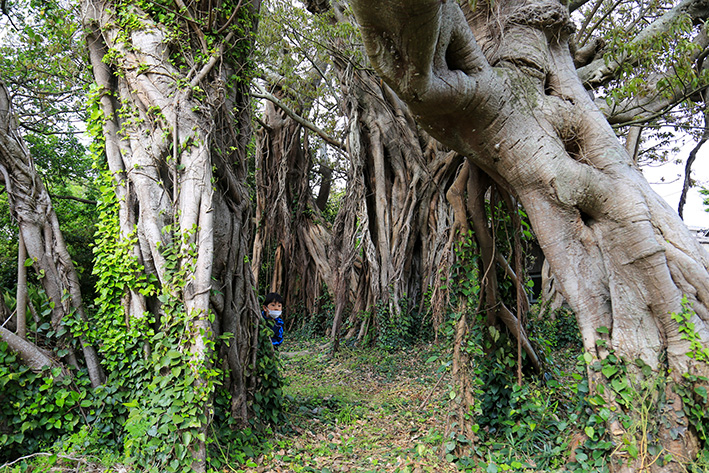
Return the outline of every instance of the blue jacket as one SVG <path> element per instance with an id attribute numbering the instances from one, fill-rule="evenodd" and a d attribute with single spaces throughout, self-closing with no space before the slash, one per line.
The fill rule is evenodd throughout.
<path id="1" fill-rule="evenodd" d="M 266 326 L 272 330 L 274 334 L 270 337 L 274 347 L 278 347 L 282 343 L 283 339 L 284 331 L 284 323 L 281 317 L 278 317 L 274 319 L 270 317 L 262 310 L 262 316 L 266 322 Z"/>

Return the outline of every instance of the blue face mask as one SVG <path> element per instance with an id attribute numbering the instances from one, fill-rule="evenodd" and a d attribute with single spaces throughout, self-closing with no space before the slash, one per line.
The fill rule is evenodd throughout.
<path id="1" fill-rule="evenodd" d="M 277 317 L 281 315 L 282 311 L 278 310 L 269 310 L 269 314 L 274 317 Z"/>

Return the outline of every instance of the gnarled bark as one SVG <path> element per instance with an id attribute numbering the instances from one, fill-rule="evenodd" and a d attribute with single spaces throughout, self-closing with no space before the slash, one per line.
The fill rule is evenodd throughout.
<path id="1" fill-rule="evenodd" d="M 447 291 L 442 289 L 442 284 L 455 257 L 453 247 L 470 216 L 465 204 L 466 198 L 460 194 L 460 208 L 452 212 L 446 193 L 455 180 L 462 158 L 458 153 L 448 151 L 418 127 L 408 107 L 380 79 L 364 68 L 353 67 L 352 59 L 343 53 L 333 55 L 334 70 L 343 92 L 342 108 L 349 119 L 348 149 L 351 164 L 346 194 L 333 229 L 333 248 L 336 302 L 332 335 L 336 348 L 342 325 L 347 324 L 346 337 L 377 337 L 387 329 L 401 327 L 412 313 L 403 313 L 401 308 L 405 300 L 420 304 L 420 310 L 431 309 L 435 330 L 445 317 Z M 332 22 L 348 22 L 347 11 L 340 2 L 333 2 Z M 523 333 L 517 326 L 517 319 L 510 311 L 498 313 L 505 316 L 514 333 Z M 494 259 L 504 268 L 506 274 L 516 277 L 504 258 L 497 254 Z M 332 50 L 344 51 L 351 49 L 336 38 Z M 322 3 L 306 2 L 310 11 L 322 12 Z M 536 360 L 530 345 L 523 336 L 531 359 Z M 494 298 L 497 279 L 488 286 Z M 350 313 L 349 320 L 342 320 L 347 309 Z M 465 194 L 467 185 L 467 177 L 462 183 Z M 432 294 L 430 305 L 427 299 L 429 289 Z M 496 315 L 492 317 L 495 324 L 500 320 Z"/>
<path id="2" fill-rule="evenodd" d="M 333 291 L 331 259 L 328 254 L 328 248 L 331 241 L 330 231 L 325 224 L 310 189 L 310 176 L 313 165 L 312 152 L 308 143 L 308 133 L 294 116 L 306 115 L 312 104 L 304 104 L 297 110 L 284 110 L 278 96 L 285 94 L 279 87 L 273 85 L 275 95 L 267 94 L 274 99 L 267 102 L 263 116 L 263 128 L 258 131 L 258 144 L 256 154 L 256 168 L 257 204 L 256 211 L 257 231 L 255 236 L 252 263 L 253 271 L 258 282 L 261 266 L 266 263 L 270 270 L 270 291 L 279 292 L 285 300 L 285 306 L 291 314 L 298 310 L 303 310 L 307 317 L 316 312 L 318 302 L 324 291 Z"/>
<path id="3" fill-rule="evenodd" d="M 355 69 L 342 58 L 335 58 L 335 65 L 342 88 L 347 91 L 344 107 L 350 120 L 350 132 L 348 136 L 351 164 L 346 195 L 334 229 L 338 272 L 337 281 L 346 282 L 353 272 L 358 283 L 351 313 L 349 336 L 365 337 L 371 320 L 358 318 L 362 311 L 384 310 L 390 319 L 378 322 L 398 326 L 404 299 L 420 302 L 428 285 L 436 279 L 442 255 L 440 251 L 447 242 L 452 216 L 444 194 L 453 180 L 460 161 L 417 127 L 408 109 L 389 88 L 368 71 Z M 337 336 L 340 315 L 343 310 L 344 296 L 336 306 L 336 318 L 332 335 Z M 358 253 L 362 255 L 360 263 L 356 265 Z"/>

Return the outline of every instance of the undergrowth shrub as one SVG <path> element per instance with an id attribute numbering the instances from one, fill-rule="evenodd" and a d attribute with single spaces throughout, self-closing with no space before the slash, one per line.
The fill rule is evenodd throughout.
<path id="1" fill-rule="evenodd" d="M 71 389 L 72 379 L 69 375 L 56 382 L 53 377 L 61 374 L 58 368 L 36 373 L 18 362 L 16 354 L 11 351 L 5 341 L 0 343 L 0 463 L 24 455 L 40 450 L 53 442 L 59 437 L 73 431 L 81 420 L 81 416 L 77 408 L 84 401 L 79 393 Z M 83 382 L 80 377 L 77 382 Z"/>
<path id="2" fill-rule="evenodd" d="M 569 417 L 574 401 L 569 387 L 556 380 L 564 378 L 564 374 L 556 369 L 553 378 L 536 377 L 527 371 L 523 385 L 517 384 L 517 345 L 514 339 L 492 327 L 486 327 L 479 321 L 470 331 L 467 348 L 473 369 L 475 403 L 471 413 L 472 429 L 476 436 L 468 450 L 470 454 L 456 457 L 457 446 L 463 441 L 458 434 L 448 438 L 444 447 L 448 458 L 464 470 L 481 468 L 485 471 L 503 471 L 527 468 L 543 470 L 552 470 L 563 465 L 569 426 Z"/>
<path id="3" fill-rule="evenodd" d="M 282 365 L 278 353 L 272 346 L 271 339 L 273 332 L 266 324 L 260 324 L 259 337 L 259 344 L 255 369 L 258 385 L 254 393 L 253 409 L 256 416 L 252 422 L 257 428 L 261 429 L 267 426 L 280 424 L 285 420 L 283 412 L 283 389 L 284 381 L 282 375 Z"/>
<path id="4" fill-rule="evenodd" d="M 556 352 L 568 348 L 580 352 L 583 348 L 583 343 L 575 314 L 568 308 L 562 307 L 553 311 L 547 306 L 538 304 L 531 307 L 529 319 L 530 320 L 528 329 L 530 334 L 530 338 L 539 346 L 545 346 Z"/>
<path id="5" fill-rule="evenodd" d="M 695 315 L 685 298 L 682 311 L 671 316 L 678 323 L 681 338 L 690 342 L 690 349 L 686 356 L 695 360 L 689 372 L 683 373 L 679 382 L 670 371 L 661 369 L 664 364 L 660 359 L 660 370 L 654 370 L 639 358 L 633 361 L 620 358 L 611 348 L 604 359 L 596 359 L 587 352 L 578 357 L 576 379 L 579 404 L 574 418 L 584 433 L 567 466 L 569 471 L 600 472 L 614 471 L 623 466 L 652 465 L 667 469 L 671 463 L 678 463 L 683 471 L 695 473 L 709 471 L 709 451 L 707 444 L 709 396 L 707 389 L 709 378 L 698 373 L 706 372 L 709 350 L 703 347 L 691 321 Z M 696 459 L 676 457 L 662 444 L 668 437 L 675 441 L 690 432 L 698 436 L 700 449 Z M 681 408 L 670 394 L 672 390 L 681 398 Z M 598 333 L 609 333 L 606 327 L 598 327 Z M 589 372 L 593 380 L 591 384 L 587 376 Z"/>
<path id="6" fill-rule="evenodd" d="M 289 319 L 295 321 L 290 325 L 293 328 L 287 333 L 287 337 L 298 340 L 311 340 L 319 338 L 328 334 L 332 327 L 335 310 L 335 306 L 329 292 L 326 287 L 323 287 L 321 294 L 316 301 L 316 307 L 313 313 L 306 311 L 304 303 L 300 302 L 291 307 L 286 308 Z"/>

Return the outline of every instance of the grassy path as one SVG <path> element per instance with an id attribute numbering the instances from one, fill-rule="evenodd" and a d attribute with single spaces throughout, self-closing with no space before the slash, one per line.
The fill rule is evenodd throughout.
<path id="1" fill-rule="evenodd" d="M 318 348 L 316 343 L 306 344 L 291 342 L 282 348 L 286 381 L 285 392 L 290 425 L 274 436 L 274 451 L 255 460 L 258 466 L 247 468 L 246 472 L 458 472 L 454 465 L 438 457 L 444 433 L 448 406 L 449 375 L 437 373 L 440 362 L 425 362 L 438 352 L 435 346 L 423 345 L 392 353 L 382 350 L 368 349 L 364 351 L 345 348 L 334 357 Z"/>

